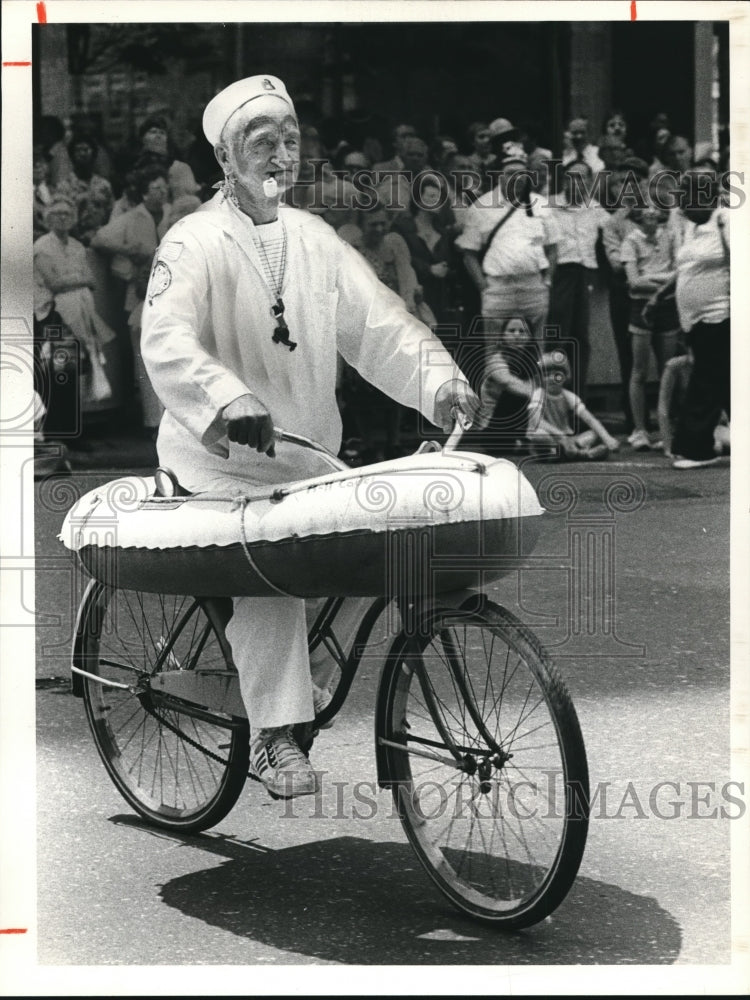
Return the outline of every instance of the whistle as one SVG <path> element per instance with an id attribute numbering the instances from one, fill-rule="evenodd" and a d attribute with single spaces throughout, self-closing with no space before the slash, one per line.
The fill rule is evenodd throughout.
<path id="1" fill-rule="evenodd" d="M 288 327 L 282 322 L 274 331 L 272 338 L 272 342 L 282 344 L 287 347 L 291 352 L 295 350 L 298 344 L 290 339 Z"/>
<path id="2" fill-rule="evenodd" d="M 263 183 L 263 188 L 265 196 L 270 199 L 276 197 L 278 193 L 278 185 L 275 177 L 268 177 Z"/>

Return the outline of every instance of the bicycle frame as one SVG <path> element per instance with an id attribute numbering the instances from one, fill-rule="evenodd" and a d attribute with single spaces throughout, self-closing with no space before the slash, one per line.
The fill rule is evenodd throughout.
<path id="1" fill-rule="evenodd" d="M 328 598 L 311 629 L 308 638 L 310 653 L 323 642 L 341 670 L 341 677 L 332 700 L 316 722 L 327 723 L 335 716 L 345 701 L 376 620 L 392 598 L 374 598 L 364 614 L 349 654 L 345 653 L 331 627 L 345 598 Z M 83 676 L 99 680 L 85 669 L 84 638 L 82 624 L 86 617 L 85 611 L 98 585 L 91 580 L 78 609 L 72 654 L 72 693 L 77 697 L 83 697 Z M 232 662 L 231 651 L 225 633 L 225 628 L 232 614 L 231 598 L 195 597 L 196 602 L 205 609 L 213 613 L 215 619 L 224 626 L 217 632 L 226 663 Z M 311 439 L 277 428 L 274 435 L 276 440 L 292 443 L 321 455 L 336 470 L 343 471 L 349 468 L 344 462 L 324 447 Z M 416 452 L 455 450 L 470 422 L 456 409 L 454 427 L 442 448 L 435 442 L 424 442 Z M 159 466 L 156 472 L 157 496 L 168 498 L 187 494 L 171 470 Z M 172 640 L 161 651 L 156 664 L 159 669 L 167 661 L 178 633 L 174 633 Z"/>

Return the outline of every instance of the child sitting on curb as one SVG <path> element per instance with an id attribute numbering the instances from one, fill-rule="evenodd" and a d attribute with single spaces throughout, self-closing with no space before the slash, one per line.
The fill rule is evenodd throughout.
<path id="1" fill-rule="evenodd" d="M 533 340 L 523 318 L 509 318 L 502 323 L 497 346 L 487 357 L 479 393 L 482 406 L 475 424 L 475 429 L 486 431 L 480 446 L 483 450 L 489 445 L 496 444 L 517 450 L 522 447 L 526 436 L 528 420 L 528 404 L 534 385 L 538 383 L 538 366 L 539 350 L 537 342 Z"/>
<path id="2" fill-rule="evenodd" d="M 619 443 L 587 408 L 576 394 L 565 388 L 565 383 L 570 379 L 570 366 L 566 355 L 561 349 L 555 349 L 542 356 L 540 363 L 542 382 L 532 393 L 528 408 L 529 414 L 529 424 L 527 434 L 532 453 L 538 457 L 558 457 L 563 460 L 605 460 L 611 451 L 619 449 Z M 573 426 L 577 421 L 587 425 L 588 430 L 576 433 Z"/>

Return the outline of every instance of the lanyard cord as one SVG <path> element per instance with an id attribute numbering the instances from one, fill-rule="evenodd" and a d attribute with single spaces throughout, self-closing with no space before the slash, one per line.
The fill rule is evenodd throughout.
<path id="1" fill-rule="evenodd" d="M 275 290 L 275 301 L 271 308 L 271 313 L 277 324 L 272 337 L 274 343 L 280 343 L 287 347 L 291 353 L 298 344 L 290 339 L 288 327 L 284 316 L 285 307 L 281 294 L 285 274 L 287 250 L 287 236 L 285 226 L 282 218 L 281 222 L 282 232 L 282 241 L 281 258 L 278 279 L 275 278 L 263 241 L 258 236 L 258 242 L 266 267 L 267 274 L 263 276 L 271 285 L 272 298 Z"/>
<path id="2" fill-rule="evenodd" d="M 280 220 L 281 225 L 282 237 L 281 260 L 277 279 L 270 264 L 263 240 L 259 234 L 256 243 L 262 254 L 265 265 L 265 274 L 271 286 L 272 295 L 276 300 L 280 299 L 285 275 L 287 251 L 287 235 L 283 220 Z"/>

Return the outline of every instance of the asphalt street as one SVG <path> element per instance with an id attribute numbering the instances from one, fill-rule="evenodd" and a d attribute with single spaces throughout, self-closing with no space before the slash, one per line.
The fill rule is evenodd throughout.
<path id="1" fill-rule="evenodd" d="M 79 587 L 55 536 L 74 496 L 121 473 L 99 469 L 36 483 L 37 735 L 38 963 L 51 966 L 274 965 L 580 965 L 723 965 L 730 961 L 730 836 L 734 818 L 747 810 L 730 769 L 729 542 L 730 463 L 688 473 L 672 470 L 662 456 L 625 451 L 601 465 L 524 465 L 549 513 L 530 568 L 490 586 L 490 595 L 524 619 L 551 650 L 564 673 L 581 721 L 596 800 L 579 879 L 559 909 L 540 925 L 516 934 L 499 934 L 455 912 L 424 875 L 393 813 L 388 792 L 378 792 L 370 818 L 356 818 L 353 787 L 374 780 L 373 713 L 378 664 L 366 662 L 333 729 L 323 732 L 313 748 L 314 765 L 326 772 L 322 798 L 276 803 L 250 781 L 230 816 L 206 834 L 183 837 L 149 828 L 134 815 L 111 784 L 89 735 L 82 702 L 70 695 L 68 654 Z M 604 586 L 596 568 L 606 547 L 613 586 Z M 574 567 L 579 539 L 588 555 Z"/>

